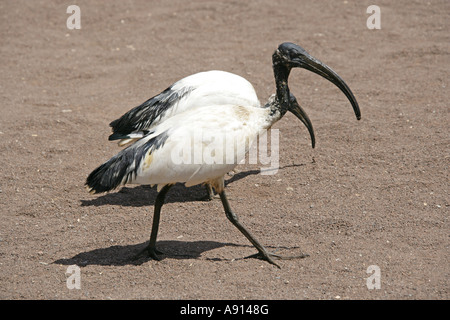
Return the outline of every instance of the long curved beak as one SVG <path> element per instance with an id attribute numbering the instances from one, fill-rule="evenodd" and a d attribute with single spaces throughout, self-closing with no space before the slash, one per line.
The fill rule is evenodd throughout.
<path id="1" fill-rule="evenodd" d="M 298 103 L 294 95 L 290 93 L 290 103 L 288 111 L 289 111 L 295 115 L 307 128 L 310 134 L 312 146 L 313 149 L 315 146 L 315 136 L 313 127 L 311 122 L 308 116 Z"/>
<path id="2" fill-rule="evenodd" d="M 302 49 L 301 55 L 292 58 L 291 61 L 293 67 L 300 67 L 311 71 L 323 77 L 331 82 L 337 86 L 346 96 L 349 100 L 352 106 L 357 119 L 357 120 L 361 120 L 361 113 L 357 102 L 355 97 L 350 89 L 344 81 L 338 74 L 325 64 L 310 55 Z"/>

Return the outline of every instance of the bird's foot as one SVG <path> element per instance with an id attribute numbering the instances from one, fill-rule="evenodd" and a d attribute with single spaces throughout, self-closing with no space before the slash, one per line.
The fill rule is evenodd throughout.
<path id="1" fill-rule="evenodd" d="M 198 199 L 201 201 L 211 201 L 215 199 L 219 199 L 220 197 L 218 195 L 210 194 L 208 195 L 206 195 Z"/>
<path id="2" fill-rule="evenodd" d="M 264 250 L 252 255 L 246 257 L 243 259 L 254 258 L 261 259 L 266 261 L 280 268 L 280 266 L 273 260 L 276 259 L 283 260 L 300 259 L 305 258 L 310 256 L 307 254 L 303 254 L 292 256 L 282 256 L 274 253 L 270 253 Z"/>
<path id="3" fill-rule="evenodd" d="M 157 255 L 161 255 L 164 253 L 154 248 L 156 247 L 147 246 L 137 254 L 134 256 L 133 260 L 137 260 L 143 256 L 149 257 L 155 260 L 159 261 L 162 259 Z"/>

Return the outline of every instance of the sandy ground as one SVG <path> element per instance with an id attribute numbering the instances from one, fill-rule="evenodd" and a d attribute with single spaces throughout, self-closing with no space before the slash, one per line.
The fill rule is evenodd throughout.
<path id="1" fill-rule="evenodd" d="M 0 6 L 1 59 L 0 180 L 0 299 L 431 299 L 449 299 L 449 129 L 450 1 L 377 1 L 381 11 L 381 30 L 369 30 L 366 25 L 368 1 L 216 1 L 169 1 L 1 1 Z M 261 176 L 258 165 L 243 164 L 226 181 L 231 204 L 245 225 L 268 248 L 285 254 L 308 253 L 308 259 L 280 261 L 281 269 L 256 259 L 239 259 L 256 251 L 226 218 L 219 200 L 203 201 L 204 188 L 178 185 L 170 192 L 162 214 L 158 245 L 166 254 L 161 262 L 143 259 L 133 263 L 132 258 L 148 241 L 156 190 L 147 186 L 129 186 L 107 195 L 89 195 L 83 186 L 89 172 L 120 150 L 115 143 L 107 142 L 110 122 L 180 78 L 203 70 L 218 69 L 233 72 L 250 80 L 263 103 L 275 91 L 271 62 L 272 51 L 285 40 L 297 43 L 338 72 L 351 87 L 360 104 L 363 118 L 357 122 L 347 98 L 332 84 L 309 71 L 297 69 L 292 72 L 289 85 L 315 126 L 317 146 L 311 150 L 308 131 L 290 114 L 275 125 L 280 131 L 280 170 L 274 176 Z M 68 4 L 77 4 L 81 10 L 81 30 L 69 30 L 66 26 Z M 67 288 L 68 266 L 79 265 L 81 289 Z M 379 266 L 380 289 L 367 288 L 368 266 Z"/>

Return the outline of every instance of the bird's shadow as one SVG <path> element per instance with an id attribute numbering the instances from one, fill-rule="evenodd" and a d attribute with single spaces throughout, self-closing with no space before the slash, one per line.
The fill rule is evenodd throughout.
<path id="1" fill-rule="evenodd" d="M 64 258 L 56 260 L 52 263 L 66 265 L 77 265 L 81 267 L 92 265 L 111 265 L 115 266 L 136 265 L 140 265 L 152 259 L 144 256 L 135 258 L 146 246 L 148 242 L 130 245 L 118 245 L 82 252 L 70 258 Z M 230 243 L 224 243 L 212 241 L 178 241 L 168 240 L 157 242 L 158 249 L 164 253 L 159 256 L 162 260 L 167 258 L 178 259 L 197 259 L 205 252 L 215 249 L 227 246 L 238 247 L 251 247 L 248 245 L 241 245 Z M 220 261 L 228 259 L 216 258 L 211 258 L 208 260 Z"/>
<path id="2" fill-rule="evenodd" d="M 81 206 L 92 206 L 115 205 L 139 207 L 144 206 L 153 205 L 158 192 L 156 186 L 152 187 L 148 185 L 141 185 L 134 187 L 124 187 L 117 192 L 104 194 L 94 199 L 86 200 L 81 200 Z M 206 187 L 203 185 L 198 185 L 187 188 L 182 183 L 176 183 L 170 190 L 165 200 L 165 203 L 200 201 L 206 201 L 207 197 Z M 260 170 L 252 170 L 248 171 L 242 172 L 233 175 L 231 178 L 225 181 L 225 185 L 229 184 L 244 178 L 250 175 L 255 175 L 260 173 Z"/>
<path id="3" fill-rule="evenodd" d="M 85 200 L 81 200 L 81 206 L 91 206 L 114 205 L 139 207 L 153 205 L 158 193 L 156 186 L 152 187 L 148 185 L 142 185 L 134 187 L 124 187 L 117 192 L 104 194 L 94 199 Z M 187 188 L 182 183 L 178 183 L 172 187 L 165 200 L 165 203 L 190 202 L 195 201 L 207 201 L 207 193 L 205 185 L 198 185 Z M 250 170 L 237 173 L 230 178 L 225 180 L 225 186 L 240 180 L 248 176 L 260 174 L 260 170 Z M 303 166 L 306 164 L 292 164 L 278 168 L 282 170 L 286 168 Z"/>
<path id="4" fill-rule="evenodd" d="M 52 263 L 67 265 L 76 265 L 80 266 L 95 265 L 113 265 L 117 266 L 132 265 L 139 265 L 149 260 L 151 258 L 144 258 L 134 259 L 139 252 L 144 249 L 147 243 L 141 243 L 141 244 L 127 245 L 122 246 L 118 245 L 82 252 L 70 258 L 64 258 L 56 260 Z M 109 193 L 90 200 L 81 200 L 81 206 L 91 206 L 114 205 L 139 207 L 144 206 L 153 205 L 156 197 L 158 193 L 156 187 L 151 187 L 147 185 L 142 185 L 131 188 L 123 187 L 119 192 L 113 193 Z M 230 243 L 224 243 L 212 241 L 196 241 L 190 242 L 169 240 L 171 241 L 158 241 L 158 249 L 165 253 L 160 258 L 187 259 L 198 259 L 204 252 L 227 246 L 238 247 L 254 247 L 249 245 L 241 245 Z M 171 189 L 165 201 L 166 203 L 200 201 L 205 201 L 207 193 L 205 186 L 199 185 L 187 188 L 182 184 L 175 184 Z M 225 181 L 225 185 L 232 183 L 251 175 L 256 175 L 260 173 L 260 170 L 250 170 L 237 173 Z M 306 164 L 292 164 L 280 168 L 304 166 Z M 226 260 L 228 259 L 212 258 L 211 260 Z M 294 248 L 284 248 L 287 249 L 296 249 Z"/>

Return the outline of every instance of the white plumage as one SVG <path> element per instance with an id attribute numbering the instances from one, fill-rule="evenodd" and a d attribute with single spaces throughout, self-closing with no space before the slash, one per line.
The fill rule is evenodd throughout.
<path id="1" fill-rule="evenodd" d="M 261 132 L 269 128 L 289 110 L 308 127 L 314 148 L 314 134 L 310 120 L 289 90 L 288 83 L 289 73 L 293 67 L 301 67 L 319 74 L 338 86 L 351 102 L 357 119 L 360 119 L 359 106 L 351 91 L 342 79 L 330 68 L 308 54 L 303 48 L 291 43 L 282 43 L 272 56 L 276 87 L 276 95 L 272 96 L 266 105 L 261 106 L 250 83 L 241 77 L 226 72 L 216 71 L 200 73 L 184 78 L 111 123 L 113 130 L 110 140 L 120 139 L 124 142 L 136 141 L 96 169 L 88 177 L 86 183 L 90 191 L 96 193 L 109 191 L 128 183 L 147 184 L 158 185 L 159 192 L 155 204 L 152 230 L 149 245 L 143 250 L 155 259 L 159 259 L 156 244 L 160 212 L 166 194 L 173 184 L 180 182 L 190 186 L 202 183 L 210 183 L 219 194 L 227 217 L 246 237 L 258 251 L 257 256 L 275 265 L 273 258 L 283 258 L 267 251 L 243 226 L 231 209 L 224 190 L 224 175 L 235 167 L 244 157 L 250 145 Z M 231 144 L 223 142 L 224 138 L 234 142 L 231 148 L 223 148 Z M 233 152 L 233 161 L 229 161 L 229 151 Z M 210 151 L 214 149 L 214 158 Z M 237 145 L 245 145 L 238 149 Z"/>
<path id="2" fill-rule="evenodd" d="M 194 89 L 190 95 L 181 100 L 171 113 L 173 115 L 177 113 L 182 112 L 193 107 L 232 104 L 259 107 L 260 103 L 258 99 L 254 88 L 250 82 L 241 76 L 225 71 L 213 70 L 198 73 L 188 76 L 178 81 L 172 86 L 172 90 L 179 91 L 189 87 Z"/>
<path id="3" fill-rule="evenodd" d="M 112 122 L 113 132 L 109 140 L 115 140 L 120 139 L 119 145 L 123 146 L 142 138 L 153 127 L 163 122 L 174 115 L 181 113 L 190 109 L 204 106 L 233 105 L 260 107 L 260 102 L 251 83 L 241 76 L 226 71 L 211 70 L 213 71 L 200 72 L 186 77 L 176 82 L 157 96 L 153 97 L 125 114 L 120 118 Z"/>
<path id="4" fill-rule="evenodd" d="M 175 115 L 153 128 L 153 132 L 136 143 L 142 145 L 165 132 L 168 136 L 163 147 L 146 154 L 137 171 L 136 177 L 127 182 L 130 183 L 158 185 L 158 191 L 166 184 L 185 183 L 187 187 L 206 182 L 212 183 L 217 193 L 223 190 L 223 176 L 232 170 L 244 157 L 250 145 L 261 131 L 268 129 L 271 124 L 269 116 L 269 108 L 261 108 L 250 106 L 222 105 L 214 105 L 195 108 Z M 222 151 L 222 159 L 216 159 L 215 163 L 211 163 L 210 158 L 217 156 L 208 151 L 218 151 Z M 232 164 L 226 157 L 235 159 Z M 226 150 L 227 144 L 234 149 Z M 246 146 L 240 149 L 236 146 Z"/>

